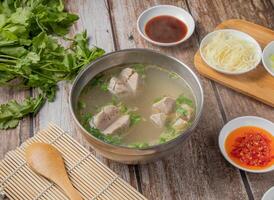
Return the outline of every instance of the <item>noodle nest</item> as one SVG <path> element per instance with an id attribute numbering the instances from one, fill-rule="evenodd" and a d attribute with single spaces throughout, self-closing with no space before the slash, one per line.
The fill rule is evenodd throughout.
<path id="1" fill-rule="evenodd" d="M 213 35 L 207 43 L 201 47 L 201 52 L 204 58 L 208 64 L 215 68 L 219 69 L 223 71 L 232 72 L 239 72 L 248 71 L 248 69 L 252 68 L 257 64 L 260 59 L 260 57 L 258 54 L 257 48 L 255 44 L 249 41 L 243 39 L 229 32 L 218 32 L 214 35 Z"/>

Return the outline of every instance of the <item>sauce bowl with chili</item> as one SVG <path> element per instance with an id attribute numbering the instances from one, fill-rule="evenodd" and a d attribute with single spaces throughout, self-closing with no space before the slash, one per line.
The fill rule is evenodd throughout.
<path id="1" fill-rule="evenodd" d="M 256 173 L 263 173 L 268 172 L 274 170 L 274 123 L 270 121 L 260 117 L 252 116 L 245 116 L 236 118 L 228 122 L 222 129 L 219 135 L 219 145 L 221 152 L 226 159 L 229 162 L 236 167 L 245 171 Z"/>
<path id="2" fill-rule="evenodd" d="M 143 38 L 152 43 L 161 46 L 172 46 L 177 45 L 187 40 L 193 33 L 195 26 L 194 20 L 190 14 L 185 10 L 181 8 L 175 6 L 167 5 L 158 5 L 160 6 L 155 6 L 148 9 L 143 12 L 139 17 L 137 21 L 137 27 L 138 31 Z"/>

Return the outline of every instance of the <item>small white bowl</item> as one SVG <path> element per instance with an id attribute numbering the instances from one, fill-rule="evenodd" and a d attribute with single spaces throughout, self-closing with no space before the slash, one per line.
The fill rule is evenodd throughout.
<path id="1" fill-rule="evenodd" d="M 262 198 L 262 200 L 273 200 L 274 198 L 274 187 L 272 187 L 266 191 Z"/>
<path id="2" fill-rule="evenodd" d="M 150 8 L 144 11 L 139 17 L 137 21 L 137 29 L 141 36 L 146 40 L 156 45 L 163 46 L 172 46 L 177 45 L 185 41 L 193 34 L 195 26 L 195 23 L 193 17 L 185 10 L 179 7 L 174 6 L 170 5 L 159 5 Z M 187 28 L 187 33 L 184 38 L 183 37 L 180 41 L 169 43 L 163 43 L 152 40 L 146 35 L 145 30 L 145 26 L 148 21 L 153 18 L 157 16 L 161 16 L 163 15 L 172 16 L 182 21 L 186 24 Z"/>
<path id="3" fill-rule="evenodd" d="M 201 57 L 208 66 L 217 71 L 225 74 L 236 75 L 246 73 L 256 68 L 256 66 L 260 63 L 261 59 L 262 51 L 260 46 L 256 40 L 254 38 L 247 34 L 243 32 L 233 29 L 221 29 L 212 32 L 206 35 L 202 40 L 200 44 L 200 49 L 199 49 Z M 258 57 L 258 59 L 254 66 L 251 66 L 250 68 L 243 70 L 239 71 L 235 71 L 233 72 L 221 69 L 216 66 L 214 66 L 207 61 L 202 51 L 202 48 L 217 34 L 221 32 L 228 32 L 242 39 L 252 43 L 255 45 Z"/>
<path id="4" fill-rule="evenodd" d="M 273 135 L 274 137 L 274 124 L 270 121 L 260 117 L 252 116 L 245 116 L 243 117 L 239 117 L 232 120 L 227 123 L 222 129 L 219 135 L 219 147 L 222 153 L 226 160 L 236 167 L 245 171 L 256 173 L 263 173 L 268 172 L 274 170 L 274 165 L 271 166 L 265 169 L 256 169 L 256 170 L 244 168 L 245 167 L 240 166 L 232 160 L 230 158 L 227 153 L 225 149 L 225 142 L 228 135 L 234 130 L 241 127 L 246 126 L 255 126 L 263 129 L 267 131 Z"/>
<path id="5" fill-rule="evenodd" d="M 264 48 L 262 57 L 262 61 L 265 68 L 273 77 L 274 75 L 274 68 L 271 67 L 270 59 L 270 55 L 274 55 L 274 41 L 271 42 Z"/>

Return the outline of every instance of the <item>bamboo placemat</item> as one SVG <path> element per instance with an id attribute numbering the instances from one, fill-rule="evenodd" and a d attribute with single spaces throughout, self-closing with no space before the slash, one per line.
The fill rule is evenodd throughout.
<path id="1" fill-rule="evenodd" d="M 5 158 L 0 163 L 0 200 L 1 198 L 1 193 L 12 200 L 69 200 L 58 186 L 33 172 L 26 164 L 24 153 L 26 146 L 37 141 L 51 144 L 61 152 L 64 159 L 67 171 L 71 181 L 74 186 L 82 195 L 83 199 L 88 200 L 135 200 L 143 200 L 147 199 L 143 196 L 135 189 L 119 177 L 112 171 L 98 160 L 96 157 L 83 147 L 68 134 L 63 131 L 58 127 L 54 125 L 50 125 L 46 130 L 41 131 L 21 145 L 19 148 L 6 154 Z"/>

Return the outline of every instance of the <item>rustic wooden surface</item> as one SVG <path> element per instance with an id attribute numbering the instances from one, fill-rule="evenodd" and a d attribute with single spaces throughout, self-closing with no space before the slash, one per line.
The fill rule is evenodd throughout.
<path id="1" fill-rule="evenodd" d="M 101 160 L 138 190 L 150 199 L 175 200 L 189 199 L 216 200 L 260 199 L 265 191 L 274 184 L 274 172 L 265 174 L 251 174 L 238 170 L 225 161 L 219 151 L 217 144 L 218 133 L 224 124 L 232 118 L 245 115 L 254 115 L 261 116 L 274 121 L 274 109 L 250 98 L 235 92 L 206 78 L 200 77 L 205 91 L 205 107 L 201 121 L 191 137 L 185 142 L 180 151 L 164 159 L 145 165 L 129 166 L 110 161 L 93 152 Z M 153 0 L 149 1 L 129 0 L 66 0 L 67 9 L 80 15 L 80 20 L 72 27 L 71 34 L 87 28 L 92 43 L 103 48 L 108 52 L 120 49 L 140 47 L 155 49 L 178 58 L 188 65 L 196 72 L 193 63 L 193 57 L 203 36 L 214 29 L 214 27 L 224 20 L 235 18 L 244 19 L 274 29 L 274 0 L 217 0 L 213 1 L 199 0 Z M 195 33 L 188 41 L 179 46 L 170 48 L 161 48 L 150 44 L 143 40 L 137 32 L 136 23 L 137 18 L 144 9 L 157 4 L 172 4 L 188 10 L 194 17 L 196 24 Z M 49 122 L 54 122 L 68 132 L 86 147 L 92 150 L 76 130 L 68 108 L 68 96 L 70 88 L 70 84 L 62 82 L 55 103 L 46 104 L 37 116 L 25 118 L 15 130 L 0 131 L 0 159 L 8 151 L 14 149 L 38 130 L 46 127 Z M 12 98 L 20 100 L 27 96 L 36 93 L 27 91 L 20 92 L 1 89 L 0 104 Z"/>

